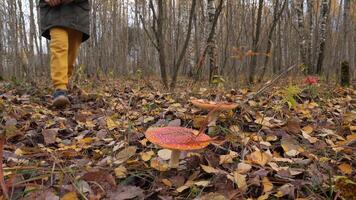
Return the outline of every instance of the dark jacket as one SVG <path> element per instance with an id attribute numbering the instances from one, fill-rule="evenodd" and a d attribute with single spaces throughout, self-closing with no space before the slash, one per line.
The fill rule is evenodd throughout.
<path id="1" fill-rule="evenodd" d="M 82 42 L 86 41 L 89 37 L 89 14 L 90 6 L 88 0 L 74 0 L 73 2 L 66 5 L 60 5 L 55 7 L 51 7 L 43 0 L 39 0 L 40 12 L 40 23 L 41 35 L 46 38 L 50 40 L 49 30 L 54 27 L 64 27 L 73 29 L 79 31 L 83 33 L 83 37 Z"/>

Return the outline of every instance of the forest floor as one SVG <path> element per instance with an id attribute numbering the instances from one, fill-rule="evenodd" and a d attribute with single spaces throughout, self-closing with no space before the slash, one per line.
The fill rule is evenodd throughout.
<path id="1" fill-rule="evenodd" d="M 101 199 L 127 200 L 132 199 L 159 199 L 163 200 L 178 199 L 218 200 L 229 199 L 254 199 L 258 200 L 271 199 L 356 199 L 356 112 L 356 90 L 349 88 L 343 88 L 322 83 L 308 85 L 301 80 L 293 84 L 283 80 L 263 94 L 240 105 L 236 110 L 221 114 L 213 135 L 223 140 L 218 143 L 213 143 L 201 151 L 183 153 L 179 169 L 169 169 L 168 162 L 170 152 L 152 144 L 146 139 L 144 133 L 150 126 L 181 126 L 198 129 L 207 113 L 194 107 L 189 101 L 195 98 L 213 100 L 217 97 L 222 101 L 243 102 L 259 88 L 218 89 L 190 85 L 186 82 L 182 81 L 174 94 L 159 89 L 159 83 L 140 82 L 136 80 L 114 81 L 107 80 L 100 82 L 84 82 L 72 89 L 70 97 L 72 105 L 65 109 L 56 109 L 51 107 L 51 90 L 44 84 L 17 84 L 10 82 L 0 82 L 0 132 L 6 135 L 3 164 L 5 179 L 11 199 L 44 199 L 48 200 Z"/>

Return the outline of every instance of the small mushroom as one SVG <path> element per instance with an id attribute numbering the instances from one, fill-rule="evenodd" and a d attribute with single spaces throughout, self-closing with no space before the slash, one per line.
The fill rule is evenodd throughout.
<path id="1" fill-rule="evenodd" d="M 160 128 L 149 128 L 145 133 L 146 138 L 152 143 L 157 145 L 163 148 L 169 149 L 172 151 L 171 155 L 170 164 L 170 168 L 178 168 L 181 151 L 186 151 L 197 150 L 202 149 L 209 145 L 212 140 L 209 136 L 203 133 L 199 134 L 198 135 L 198 131 L 192 129 L 181 127 L 164 127 Z"/>
<path id="2" fill-rule="evenodd" d="M 212 127 L 214 127 L 216 126 L 216 122 L 221 112 L 235 109 L 238 105 L 239 104 L 227 102 L 220 102 L 206 101 L 201 99 L 197 99 L 195 100 L 191 100 L 191 103 L 195 106 L 201 109 L 210 111 L 208 118 L 209 123 L 208 125 L 209 129 L 209 133 L 213 132 L 212 131 Z"/>

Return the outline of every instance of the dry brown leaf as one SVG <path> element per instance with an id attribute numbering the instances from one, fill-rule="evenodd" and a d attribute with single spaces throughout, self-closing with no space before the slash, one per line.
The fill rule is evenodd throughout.
<path id="1" fill-rule="evenodd" d="M 126 161 L 136 154 L 137 147 L 135 146 L 129 146 L 127 147 L 119 152 L 120 153 L 117 153 L 115 157 L 116 159 L 115 164 L 120 164 Z"/>
<path id="2" fill-rule="evenodd" d="M 264 177 L 262 180 L 263 188 L 263 192 L 265 193 L 269 192 L 273 189 L 273 185 L 268 178 L 269 177 Z"/>
<path id="3" fill-rule="evenodd" d="M 66 194 L 59 200 L 79 200 L 77 196 L 76 192 L 70 192 Z"/>
<path id="4" fill-rule="evenodd" d="M 341 173 L 347 174 L 351 174 L 353 170 L 352 169 L 351 165 L 347 164 L 348 163 L 344 163 L 338 166 L 338 168 L 343 172 Z"/>
<path id="5" fill-rule="evenodd" d="M 263 166 L 264 166 L 269 162 L 272 160 L 272 156 L 268 153 L 266 152 L 262 152 L 259 150 L 256 151 L 250 154 L 249 158 L 252 163 L 257 164 Z"/>
<path id="6" fill-rule="evenodd" d="M 148 161 L 153 157 L 151 156 L 155 155 L 155 154 L 152 150 L 147 152 L 142 152 L 140 153 L 141 157 L 142 160 L 146 162 L 147 161 Z"/>
<path id="7" fill-rule="evenodd" d="M 250 171 L 252 167 L 250 164 L 244 163 L 240 163 L 239 162 L 238 167 L 236 171 L 237 173 L 244 174 Z"/>
<path id="8" fill-rule="evenodd" d="M 219 164 L 226 164 L 233 163 L 233 159 L 237 157 L 238 156 L 237 152 L 231 151 L 230 152 L 230 153 L 226 155 L 220 155 L 220 159 Z"/>
<path id="9" fill-rule="evenodd" d="M 248 175 L 244 175 L 234 172 L 234 181 L 237 185 L 240 190 L 242 191 L 246 191 L 247 189 L 246 176 Z"/>
<path id="10" fill-rule="evenodd" d="M 208 173 L 215 173 L 215 174 L 219 172 L 218 170 L 212 167 L 204 165 L 200 165 L 205 172 Z"/>
<path id="11" fill-rule="evenodd" d="M 169 167 L 169 165 L 160 159 L 156 158 L 155 159 L 151 159 L 150 164 L 151 167 L 159 171 L 168 171 Z"/>
<path id="12" fill-rule="evenodd" d="M 46 145 L 54 144 L 56 141 L 56 139 L 58 132 L 59 129 L 47 129 L 45 130 L 42 131 L 43 138 L 44 136 L 44 141 Z"/>
<path id="13" fill-rule="evenodd" d="M 127 170 L 124 166 L 120 166 L 114 169 L 115 175 L 117 178 L 125 178 L 127 175 Z"/>

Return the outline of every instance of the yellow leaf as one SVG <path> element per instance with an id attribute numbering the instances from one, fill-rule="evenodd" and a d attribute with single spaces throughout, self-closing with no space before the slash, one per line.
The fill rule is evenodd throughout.
<path id="1" fill-rule="evenodd" d="M 171 181 L 167 179 L 162 179 L 161 182 L 162 180 L 162 184 L 163 182 L 166 186 L 171 187 L 173 186 L 171 185 L 173 185 Z"/>
<path id="2" fill-rule="evenodd" d="M 198 186 L 207 187 L 210 183 L 210 181 L 202 180 L 204 181 L 198 181 L 194 183 L 194 184 Z"/>
<path id="3" fill-rule="evenodd" d="M 144 118 L 143 122 L 146 123 L 153 121 L 155 118 L 151 116 Z"/>
<path id="4" fill-rule="evenodd" d="M 93 138 L 89 137 L 81 139 L 78 141 L 78 144 L 85 145 L 91 144 L 94 140 Z"/>
<path id="5" fill-rule="evenodd" d="M 343 172 L 341 173 L 347 174 L 351 174 L 353 170 L 352 169 L 351 165 L 347 164 L 348 163 L 344 163 L 338 166 L 338 168 Z"/>
<path id="6" fill-rule="evenodd" d="M 139 141 L 143 146 L 147 146 L 147 144 L 148 140 L 145 138 Z"/>
<path id="7" fill-rule="evenodd" d="M 246 175 L 242 175 L 238 173 L 234 172 L 234 180 L 240 190 L 245 191 L 246 191 L 247 187 L 246 179 Z"/>
<path id="8" fill-rule="evenodd" d="M 226 155 L 220 155 L 220 159 L 219 164 L 224 164 L 233 163 L 233 159 L 237 157 L 238 154 L 236 152 L 232 151 L 230 151 L 230 153 Z"/>
<path id="9" fill-rule="evenodd" d="M 60 199 L 63 200 L 79 200 L 77 196 L 76 192 L 70 192 L 66 194 Z"/>
<path id="10" fill-rule="evenodd" d="M 311 134 L 313 131 L 313 127 L 309 125 L 307 126 L 306 126 L 302 128 L 302 132 L 306 133 L 307 134 Z"/>
<path id="11" fill-rule="evenodd" d="M 117 123 L 110 117 L 107 117 L 106 119 L 106 123 L 109 130 L 112 130 L 118 127 Z"/>
<path id="12" fill-rule="evenodd" d="M 140 153 L 141 157 L 142 160 L 145 161 L 149 161 L 155 153 L 151 150 L 151 151 L 146 152 L 142 152 Z"/>
<path id="13" fill-rule="evenodd" d="M 204 165 L 200 165 L 205 172 L 208 173 L 215 173 L 215 174 L 219 172 L 218 170 L 212 167 Z"/>
<path id="14" fill-rule="evenodd" d="M 150 163 L 151 167 L 159 171 L 168 171 L 169 167 L 168 164 L 161 161 L 157 159 L 152 159 Z"/>
<path id="15" fill-rule="evenodd" d="M 117 178 L 125 178 L 127 174 L 127 170 L 124 166 L 120 166 L 116 168 L 115 167 L 114 171 Z"/>
<path id="16" fill-rule="evenodd" d="M 263 188 L 263 192 L 265 193 L 271 191 L 273 188 L 273 184 L 269 181 L 268 177 L 264 177 L 262 180 Z"/>
<path id="17" fill-rule="evenodd" d="M 267 200 L 268 199 L 270 194 L 268 193 L 266 193 L 261 196 L 256 199 L 258 200 Z"/>
<path id="18" fill-rule="evenodd" d="M 190 186 L 184 185 L 180 187 L 175 190 L 180 193 L 189 188 L 190 188 Z"/>
<path id="19" fill-rule="evenodd" d="M 250 154 L 250 159 L 253 163 L 258 164 L 262 166 L 264 166 L 269 162 L 272 160 L 272 156 L 269 154 L 265 152 L 262 152 L 258 150 L 259 151 L 256 151 Z"/>

